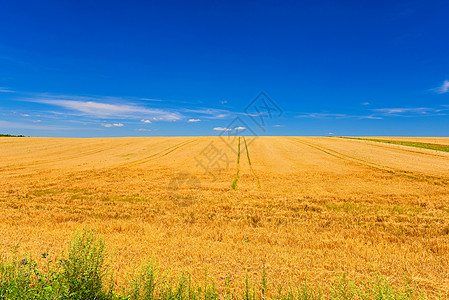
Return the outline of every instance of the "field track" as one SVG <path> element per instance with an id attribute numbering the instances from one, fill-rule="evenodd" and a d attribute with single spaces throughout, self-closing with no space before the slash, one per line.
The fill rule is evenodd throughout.
<path id="1" fill-rule="evenodd" d="M 218 137 L 190 137 L 152 138 L 109 138 L 87 139 L 45 138 L 0 138 L 0 254 L 8 256 L 15 245 L 19 244 L 21 250 L 37 256 L 45 251 L 57 257 L 75 229 L 85 225 L 94 227 L 105 236 L 111 259 L 110 264 L 119 284 L 125 284 L 129 274 L 143 261 L 154 255 L 163 269 L 178 272 L 184 269 L 200 280 L 206 270 L 214 279 L 231 276 L 242 283 L 247 271 L 251 276 L 258 276 L 265 265 L 273 284 L 286 284 L 307 276 L 309 282 L 316 284 L 345 272 L 353 279 L 364 279 L 377 272 L 397 282 L 406 277 L 430 293 L 449 292 L 449 152 L 369 141 L 329 137 L 259 137 L 253 140 L 236 139 L 229 144 Z M 449 138 L 397 138 L 375 137 L 380 139 L 449 145 Z M 219 150 L 220 163 L 208 165 L 205 148 Z M 182 181 L 185 176 L 195 177 L 200 185 L 170 185 Z"/>

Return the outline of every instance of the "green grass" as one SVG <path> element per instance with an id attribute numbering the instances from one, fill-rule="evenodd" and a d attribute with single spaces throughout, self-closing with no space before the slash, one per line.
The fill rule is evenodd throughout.
<path id="1" fill-rule="evenodd" d="M 342 138 L 360 140 L 370 141 L 391 144 L 406 146 L 434 150 L 438 151 L 449 152 L 449 146 L 446 145 L 427 143 L 416 142 L 406 141 L 384 140 L 380 139 L 362 138 L 348 137 L 340 137 Z"/>
<path id="2" fill-rule="evenodd" d="M 243 137 L 245 145 L 245 147 L 247 155 L 248 162 L 251 167 L 251 162 L 249 153 L 247 144 L 246 139 L 247 138 Z"/>
<path id="3" fill-rule="evenodd" d="M 234 190 L 238 189 L 237 188 L 237 184 L 239 179 L 240 163 L 241 145 L 241 138 L 239 135 L 238 148 L 237 165 L 237 172 L 235 177 L 231 185 L 231 188 Z"/>
<path id="4" fill-rule="evenodd" d="M 250 156 L 247 144 L 246 139 L 247 138 L 243 137 L 245 145 L 246 153 L 247 153 L 247 157 L 251 172 L 253 174 L 257 181 L 258 188 L 261 189 L 260 181 L 258 176 L 257 175 L 254 171 L 252 167 Z"/>
<path id="5" fill-rule="evenodd" d="M 142 266 L 128 285 L 120 290 L 112 284 L 112 275 L 105 265 L 104 242 L 101 236 L 86 228 L 75 233 L 69 247 L 61 260 L 53 261 L 47 253 L 42 253 L 38 260 L 20 256 L 15 249 L 13 259 L 1 258 L 0 263 L 0 299 L 59 299 L 138 300 L 142 299 L 157 300 L 185 299 L 194 300 L 232 300 L 251 300 L 268 299 L 291 300 L 377 300 L 386 299 L 396 300 L 427 299 L 426 295 L 406 281 L 400 286 L 392 285 L 390 281 L 378 275 L 373 276 L 369 281 L 356 283 L 352 281 L 344 274 L 320 287 L 312 286 L 306 281 L 288 286 L 272 287 L 269 283 L 269 275 L 263 266 L 261 278 L 255 282 L 247 275 L 243 284 L 243 290 L 237 291 L 233 286 L 232 280 L 229 276 L 218 281 L 220 288 L 206 274 L 203 282 L 194 282 L 188 274 L 182 273 L 179 277 L 174 278 L 160 271 L 154 259 L 150 260 Z"/>
<path id="6" fill-rule="evenodd" d="M 241 146 L 241 137 L 239 136 L 238 149 L 238 153 L 237 164 L 238 166 L 240 162 Z"/>
<path id="7" fill-rule="evenodd" d="M 235 177 L 231 185 L 231 187 L 234 191 L 235 190 L 237 189 L 237 185 L 239 178 L 239 171 L 238 169 Z"/>

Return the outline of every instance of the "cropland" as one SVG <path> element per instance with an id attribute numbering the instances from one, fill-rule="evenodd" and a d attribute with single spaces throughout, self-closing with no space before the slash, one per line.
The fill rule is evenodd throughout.
<path id="1" fill-rule="evenodd" d="M 0 142 L 0 256 L 11 257 L 14 249 L 38 258 L 44 252 L 55 258 L 61 256 L 74 231 L 85 226 L 93 228 L 104 237 L 107 251 L 107 263 L 118 286 L 125 286 L 139 265 L 154 257 L 162 271 L 172 274 L 189 273 L 194 280 L 201 281 L 205 273 L 221 288 L 221 278 L 231 278 L 231 288 L 240 289 L 246 275 L 258 282 L 264 269 L 269 279 L 268 285 L 271 290 L 307 279 L 310 284 L 318 286 L 343 274 L 355 281 L 364 281 L 378 273 L 398 286 L 407 279 L 429 295 L 449 294 L 449 152 L 442 150 L 449 147 L 449 138 L 413 138 L 377 137 L 355 138 L 331 137 L 265 137 L 247 138 L 196 137 L 96 138 L 90 139 L 1 137 Z"/>

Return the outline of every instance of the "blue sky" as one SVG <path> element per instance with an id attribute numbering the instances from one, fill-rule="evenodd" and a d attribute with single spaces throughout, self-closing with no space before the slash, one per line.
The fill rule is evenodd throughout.
<path id="1" fill-rule="evenodd" d="M 449 1 L 121 1 L 45 1 L 3 1 L 0 5 L 0 133 L 65 137 L 156 136 L 216 135 L 241 130 L 242 134 L 273 135 L 356 135 L 447 136 L 449 131 Z M 245 109 L 262 90 L 281 111 L 245 113 Z"/>

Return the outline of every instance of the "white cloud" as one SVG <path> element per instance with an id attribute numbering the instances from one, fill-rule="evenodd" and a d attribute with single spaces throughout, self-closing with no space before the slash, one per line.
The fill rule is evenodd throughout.
<path id="1" fill-rule="evenodd" d="M 331 113 L 304 113 L 296 117 L 303 118 L 328 119 L 365 119 L 376 120 L 383 119 L 387 117 L 407 117 L 430 116 L 437 116 L 446 115 L 446 113 L 449 109 L 449 106 L 442 105 L 439 107 L 401 107 L 369 109 L 372 114 L 359 114 L 361 115 L 353 114 Z"/>
<path id="2" fill-rule="evenodd" d="M 370 102 L 364 102 L 361 104 L 365 106 L 370 105 Z"/>
<path id="3" fill-rule="evenodd" d="M 328 113 L 307 113 L 300 115 L 297 117 L 306 118 L 315 118 L 320 119 L 337 118 L 346 118 L 350 117 L 350 116 L 346 114 Z"/>
<path id="4" fill-rule="evenodd" d="M 335 113 L 305 113 L 296 117 L 304 118 L 325 119 L 382 119 L 382 117 L 371 114 L 372 115 L 354 115 Z"/>
<path id="5" fill-rule="evenodd" d="M 114 127 L 122 127 L 125 125 L 121 123 L 114 123 L 112 124 L 102 124 L 100 125 L 107 128 Z"/>
<path id="6" fill-rule="evenodd" d="M 358 118 L 363 119 L 375 119 L 373 120 L 383 119 L 382 117 L 378 116 L 371 115 L 367 115 L 365 116 L 361 116 Z"/>
<path id="7" fill-rule="evenodd" d="M 28 124 L 19 123 L 6 121 L 1 121 L 0 119 L 0 128 L 5 128 L 10 130 L 13 129 L 24 129 L 43 130 L 64 130 L 77 129 L 75 128 L 62 127 L 50 126 L 44 126 Z"/>
<path id="8" fill-rule="evenodd" d="M 125 99 L 110 97 L 86 97 L 62 95 L 45 95 L 40 94 L 30 99 L 24 99 L 27 101 L 51 105 L 67 109 L 75 112 L 81 115 L 97 117 L 98 118 L 135 118 L 150 117 L 154 120 L 174 121 L 182 118 L 182 115 L 178 112 L 154 108 L 148 108 L 143 106 L 139 106 L 131 103 L 127 103 Z"/>
<path id="9" fill-rule="evenodd" d="M 41 122 L 41 120 L 34 120 L 31 122 L 37 123 Z"/>
<path id="10" fill-rule="evenodd" d="M 285 127 L 285 125 L 273 125 L 273 127 Z"/>
<path id="11" fill-rule="evenodd" d="M 374 109 L 372 110 L 386 115 L 392 115 L 411 114 L 426 114 L 438 112 L 442 111 L 439 109 L 422 107 L 418 107 L 416 108 L 386 108 Z"/>
<path id="12" fill-rule="evenodd" d="M 225 118 L 229 116 L 229 114 L 218 114 L 213 117 L 209 117 L 212 118 L 217 118 L 215 119 Z"/>
<path id="13" fill-rule="evenodd" d="M 149 120 L 142 119 L 141 122 L 146 123 L 153 123 Z"/>
<path id="14" fill-rule="evenodd" d="M 198 119 L 189 119 L 188 122 L 199 122 L 202 120 Z"/>
<path id="15" fill-rule="evenodd" d="M 165 101 L 160 99 L 146 98 L 140 98 L 140 100 L 153 101 L 160 102 Z"/>
<path id="16" fill-rule="evenodd" d="M 205 115 L 207 115 L 203 118 L 212 119 L 221 119 L 230 116 L 230 111 L 221 109 L 207 108 L 201 108 L 197 109 L 186 109 L 183 111 L 190 113 L 195 113 Z"/>
<path id="17" fill-rule="evenodd" d="M 16 92 L 8 88 L 4 87 L 0 87 L 0 92 L 7 93 L 13 93 Z"/>
<path id="18" fill-rule="evenodd" d="M 137 131 L 151 131 L 151 129 L 137 129 Z"/>
<path id="19" fill-rule="evenodd" d="M 442 85 L 438 88 L 437 87 L 437 92 L 441 94 L 449 92 L 449 80 L 445 80 Z"/>
<path id="20" fill-rule="evenodd" d="M 28 117 L 31 115 L 27 114 L 22 114 L 21 112 L 20 116 L 24 117 Z"/>
<path id="21" fill-rule="evenodd" d="M 263 113 L 245 113 L 245 115 L 252 117 L 264 116 L 263 115 Z"/>
<path id="22" fill-rule="evenodd" d="M 229 102 L 225 100 L 224 100 L 219 102 L 222 104 L 227 104 Z"/>
<path id="23" fill-rule="evenodd" d="M 238 130 L 236 131 L 240 130 L 244 130 L 247 128 L 243 127 L 239 126 L 240 127 L 235 127 L 234 129 L 230 128 L 220 127 L 215 127 L 214 130 L 219 131 L 229 131 Z"/>
<path id="24" fill-rule="evenodd" d="M 220 127 L 216 127 L 214 128 L 213 129 L 213 130 L 220 131 L 232 131 L 232 129 Z"/>

